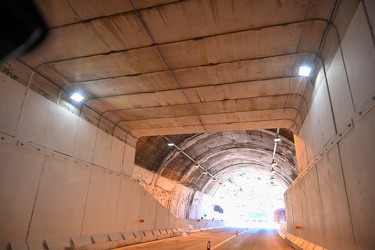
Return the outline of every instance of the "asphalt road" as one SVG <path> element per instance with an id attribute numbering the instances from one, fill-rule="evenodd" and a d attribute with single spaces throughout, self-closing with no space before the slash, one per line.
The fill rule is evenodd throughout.
<path id="1" fill-rule="evenodd" d="M 292 249 L 277 233 L 276 229 L 267 229 L 253 228 L 248 230 L 241 228 L 222 228 L 224 229 L 219 229 L 207 231 L 176 237 L 165 239 L 123 247 L 117 249 L 130 250 L 134 249 L 167 250 L 187 249 L 196 250 L 207 250 L 207 244 L 210 240 L 210 249 L 213 250 L 266 250 L 268 249 L 273 250 L 288 250 Z"/>

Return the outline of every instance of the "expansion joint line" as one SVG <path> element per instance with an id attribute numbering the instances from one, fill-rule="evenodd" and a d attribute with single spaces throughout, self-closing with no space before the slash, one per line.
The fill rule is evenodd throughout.
<path id="1" fill-rule="evenodd" d="M 190 107 L 195 115 L 199 121 L 205 132 L 207 132 L 207 131 L 202 121 L 197 112 L 194 108 L 190 100 L 181 85 L 173 71 L 170 65 L 161 51 L 160 47 L 159 47 L 151 33 L 147 25 L 137 9 L 134 5 L 132 1 L 133 0 L 129 0 L 129 1 L 132 6 L 132 7 L 138 18 L 142 24 L 151 40 L 152 40 L 153 44 L 166 65 L 172 76 L 175 81 L 179 87 L 187 101 L 188 101 Z"/>
<path id="2" fill-rule="evenodd" d="M 326 34 L 330 25 L 331 25 L 334 14 L 338 3 L 338 0 L 336 0 L 332 8 L 332 10 L 330 14 L 330 16 L 327 22 L 327 24 L 323 32 L 319 45 L 318 49 L 316 54 L 318 55 L 316 57 L 314 61 L 315 63 L 322 47 L 324 39 L 326 36 Z"/>

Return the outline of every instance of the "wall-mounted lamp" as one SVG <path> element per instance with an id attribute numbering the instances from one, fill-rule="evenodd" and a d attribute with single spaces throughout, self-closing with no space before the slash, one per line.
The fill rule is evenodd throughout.
<path id="1" fill-rule="evenodd" d="M 275 160 L 273 159 L 272 163 L 271 164 L 272 167 L 276 166 L 277 164 Z"/>
<path id="2" fill-rule="evenodd" d="M 275 173 L 277 171 L 272 167 L 270 172 L 273 173 Z"/>
<path id="3" fill-rule="evenodd" d="M 195 168 L 199 168 L 201 166 L 197 163 L 196 163 L 192 166 Z"/>
<path id="4" fill-rule="evenodd" d="M 72 94 L 70 98 L 77 102 L 79 102 L 83 100 L 84 98 L 82 95 L 77 92 L 73 94 L 73 96 Z"/>
<path id="5" fill-rule="evenodd" d="M 310 67 L 305 66 L 301 66 L 299 70 L 299 75 L 301 76 L 308 77 L 310 75 L 311 69 Z"/>

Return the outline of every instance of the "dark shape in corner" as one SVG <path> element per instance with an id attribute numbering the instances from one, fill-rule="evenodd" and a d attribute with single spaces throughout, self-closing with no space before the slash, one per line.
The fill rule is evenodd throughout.
<path id="1" fill-rule="evenodd" d="M 1 3 L 1 12 L 0 19 L 1 23 L 0 36 L 0 61 L 2 61 L 9 57 L 13 56 L 15 57 L 20 56 L 33 49 L 42 42 L 47 35 L 48 29 L 42 17 L 34 4 L 32 0 L 13 0 L 9 1 L 5 1 Z"/>

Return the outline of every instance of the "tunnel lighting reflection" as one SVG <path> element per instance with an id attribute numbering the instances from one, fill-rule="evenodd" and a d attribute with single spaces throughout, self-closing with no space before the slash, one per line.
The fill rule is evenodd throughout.
<path id="1" fill-rule="evenodd" d="M 301 66 L 299 70 L 299 75 L 302 76 L 308 77 L 310 75 L 311 69 L 310 67 L 305 66 Z"/>
<path id="2" fill-rule="evenodd" d="M 84 98 L 82 95 L 76 92 L 76 93 L 73 94 L 70 98 L 77 102 L 79 102 L 83 100 Z"/>

